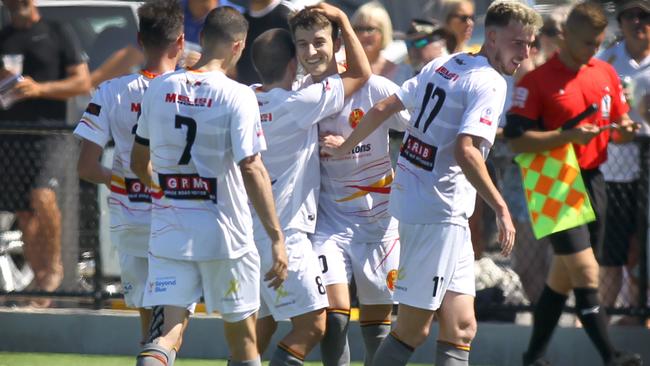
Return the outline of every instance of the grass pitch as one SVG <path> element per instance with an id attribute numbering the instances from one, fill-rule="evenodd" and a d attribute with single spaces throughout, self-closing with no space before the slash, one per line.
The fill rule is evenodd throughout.
<path id="1" fill-rule="evenodd" d="M 0 352 L 0 366 L 41 366 L 45 365 L 50 366 L 131 366 L 135 364 L 135 356 L 131 357 L 127 356 L 110 356 L 69 354 L 47 353 L 24 353 Z M 224 360 L 214 361 L 216 360 L 186 359 L 180 358 L 173 364 L 176 366 L 226 366 L 227 362 Z M 305 366 L 313 366 L 322 365 L 319 362 L 306 362 Z M 353 362 L 351 366 L 362 366 L 363 362 Z M 414 365 L 425 366 L 421 364 L 411 364 Z"/>

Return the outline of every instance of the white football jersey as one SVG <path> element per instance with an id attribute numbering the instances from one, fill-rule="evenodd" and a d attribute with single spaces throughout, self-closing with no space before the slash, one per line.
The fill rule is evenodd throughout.
<path id="1" fill-rule="evenodd" d="M 154 256 L 188 260 L 208 260 L 236 258 L 254 249 L 252 221 L 247 195 L 238 165 L 240 161 L 265 149 L 266 145 L 260 123 L 259 111 L 254 93 L 251 89 L 230 79 L 219 71 L 205 72 L 182 70 L 154 79 L 144 97 L 135 142 L 149 143 L 154 182 L 160 186 L 152 192 L 153 203 L 151 225 L 150 251 Z"/>
<path id="2" fill-rule="evenodd" d="M 316 232 L 336 235 L 359 242 L 380 242 L 398 237 L 397 222 L 388 212 L 388 201 L 393 175 L 389 151 L 388 129 L 404 130 L 409 117 L 406 111 L 393 116 L 383 125 L 343 157 L 321 157 L 321 188 Z M 345 100 L 345 105 L 340 113 L 326 118 L 319 122 L 320 133 L 330 133 L 348 138 L 363 116 L 373 105 L 397 92 L 400 87 L 384 77 L 373 75 L 363 87 Z"/>
<path id="3" fill-rule="evenodd" d="M 633 102 L 634 101 L 639 102 L 632 95 L 634 87 L 629 83 L 637 78 L 639 74 L 650 68 L 650 56 L 647 56 L 639 62 L 633 59 L 626 50 L 625 43 L 626 42 L 622 41 L 598 53 L 596 57 L 611 64 L 618 74 L 620 79 L 625 82 L 623 86 L 629 94 L 628 104 L 630 103 L 629 117 L 635 122 L 639 123 L 647 127 Z M 629 182 L 638 179 L 641 173 L 640 164 L 640 153 L 638 145 L 631 141 L 630 143 L 618 144 L 609 143 L 607 147 L 607 160 L 599 167 L 604 176 L 605 180 L 611 182 Z"/>
<path id="4" fill-rule="evenodd" d="M 112 167 L 112 174 L 108 204 L 110 212 L 110 229 L 114 232 L 141 234 L 148 236 L 150 223 L 151 198 L 148 190 L 130 169 L 130 158 L 137 121 L 141 108 L 141 101 L 149 83 L 157 75 L 144 71 L 106 81 L 100 85 L 74 131 L 75 135 L 103 147 L 112 139 L 115 145 Z M 122 252 L 140 257 L 147 256 L 148 240 L 121 240 L 113 244 Z M 131 235 L 119 235 L 124 239 Z M 139 238 L 143 235 L 132 235 Z"/>
<path id="5" fill-rule="evenodd" d="M 476 191 L 466 178 L 454 157 L 455 142 L 459 133 L 482 137 L 481 152 L 486 159 L 493 142 L 506 97 L 507 86 L 504 78 L 492 67 L 484 56 L 460 53 L 437 59 L 426 65 L 419 75 L 405 82 L 397 95 L 405 106 L 412 114 L 397 163 L 397 170 L 390 197 L 390 212 L 401 222 L 412 224 L 447 223 L 466 225 L 474 209 Z"/>
<path id="6" fill-rule="evenodd" d="M 320 186 L 320 173 L 318 151 L 318 129 L 316 123 L 323 118 L 340 111 L 343 106 L 344 94 L 342 79 L 337 75 L 297 91 L 290 91 L 279 88 L 275 88 L 267 92 L 260 91 L 260 84 L 251 86 L 256 92 L 264 135 L 269 148 L 262 153 L 263 160 L 271 178 L 276 210 L 283 230 L 295 229 L 307 233 L 313 233 L 316 223 L 317 205 Z M 256 214 L 253 213 L 255 239 L 267 238 L 265 230 Z"/>

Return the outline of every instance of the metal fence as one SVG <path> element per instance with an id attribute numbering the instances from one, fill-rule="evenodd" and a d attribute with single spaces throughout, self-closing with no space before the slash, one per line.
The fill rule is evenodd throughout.
<path id="1" fill-rule="evenodd" d="M 69 128 L 27 128 L 23 125 L 11 127 L 0 127 L 0 303 L 12 305 L 107 307 L 108 299 L 120 297 L 119 271 L 115 250 L 109 239 L 108 210 L 105 203 L 108 189 L 79 181 L 76 169 L 79 145 Z M 475 218 L 471 221 L 476 255 L 477 313 L 479 320 L 515 321 L 520 314 L 530 311 L 543 287 L 552 252 L 546 240 L 535 240 L 530 229 L 518 168 L 513 162 L 513 155 L 503 142 L 497 142 L 489 160 L 492 174 L 508 203 L 517 226 L 517 243 L 511 258 L 499 256 L 494 215 L 484 204 L 478 203 Z M 602 284 L 610 313 L 622 316 L 618 321 L 643 322 L 650 314 L 648 303 L 648 184 L 650 173 L 650 138 L 644 137 L 634 142 L 637 160 L 632 159 L 630 153 L 613 155 L 611 167 L 628 172 L 632 169 L 639 170 L 633 182 L 620 189 L 611 190 L 609 206 L 614 214 L 607 219 L 609 234 L 616 242 L 606 242 L 606 246 L 629 246 L 628 250 L 612 251 L 627 256 L 620 260 L 621 289 L 605 277 Z M 105 150 L 104 164 L 110 167 L 111 147 Z"/>

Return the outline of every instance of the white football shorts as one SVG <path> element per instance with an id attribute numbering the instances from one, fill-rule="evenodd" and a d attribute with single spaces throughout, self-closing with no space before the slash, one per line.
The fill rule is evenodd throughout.
<path id="1" fill-rule="evenodd" d="M 225 322 L 235 322 L 245 319 L 256 311 L 260 304 L 259 296 L 260 290 L 260 262 L 258 252 L 253 250 L 238 258 L 206 261 L 194 261 L 170 259 L 149 255 L 149 271 L 146 289 L 144 295 L 144 306 L 167 305 L 182 307 L 186 307 L 195 302 L 203 295 L 208 314 L 218 310 Z"/>
<path id="2" fill-rule="evenodd" d="M 143 307 L 143 297 L 146 286 L 148 271 L 148 258 L 136 256 L 124 253 L 118 250 L 120 269 L 121 282 L 123 289 L 124 299 L 127 306 L 133 308 L 139 308 Z"/>
<path id="3" fill-rule="evenodd" d="M 439 224 L 407 224 L 400 222 L 399 226 L 400 238 L 402 243 L 399 267 L 395 289 L 395 300 L 401 304 L 434 311 L 439 308 L 447 291 L 475 296 L 474 257 L 469 227 L 445 223 Z"/>
<path id="4" fill-rule="evenodd" d="M 271 240 L 257 241 L 257 245 L 261 260 L 262 275 L 261 292 L 262 305 L 257 317 L 261 318 L 271 315 L 276 321 L 289 319 L 315 310 L 327 308 L 329 304 L 323 279 L 318 259 L 312 248 L 312 244 L 305 232 L 290 230 L 285 232 L 285 242 L 288 260 L 288 276 L 280 288 L 276 290 L 268 287 L 268 282 L 263 281 L 264 274 L 272 267 Z"/>
<path id="5" fill-rule="evenodd" d="M 325 285 L 340 284 L 350 284 L 353 275 L 354 277 L 360 304 L 369 305 L 393 304 L 394 279 L 397 273 L 400 254 L 400 239 L 396 238 L 376 243 L 356 243 L 349 240 L 344 240 L 339 236 L 324 236 L 317 233 L 312 238 L 313 247 L 319 259 Z"/>

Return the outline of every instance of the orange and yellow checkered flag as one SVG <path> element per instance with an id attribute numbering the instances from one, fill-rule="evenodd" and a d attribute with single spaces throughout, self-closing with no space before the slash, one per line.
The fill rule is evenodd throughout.
<path id="1" fill-rule="evenodd" d="M 572 145 L 568 144 L 549 151 L 538 153 L 523 153 L 516 156 L 515 161 L 519 164 L 522 174 L 522 179 L 529 213 L 535 238 L 539 239 L 553 233 L 582 225 L 595 220 L 595 215 L 581 174 L 579 165 Z"/>

